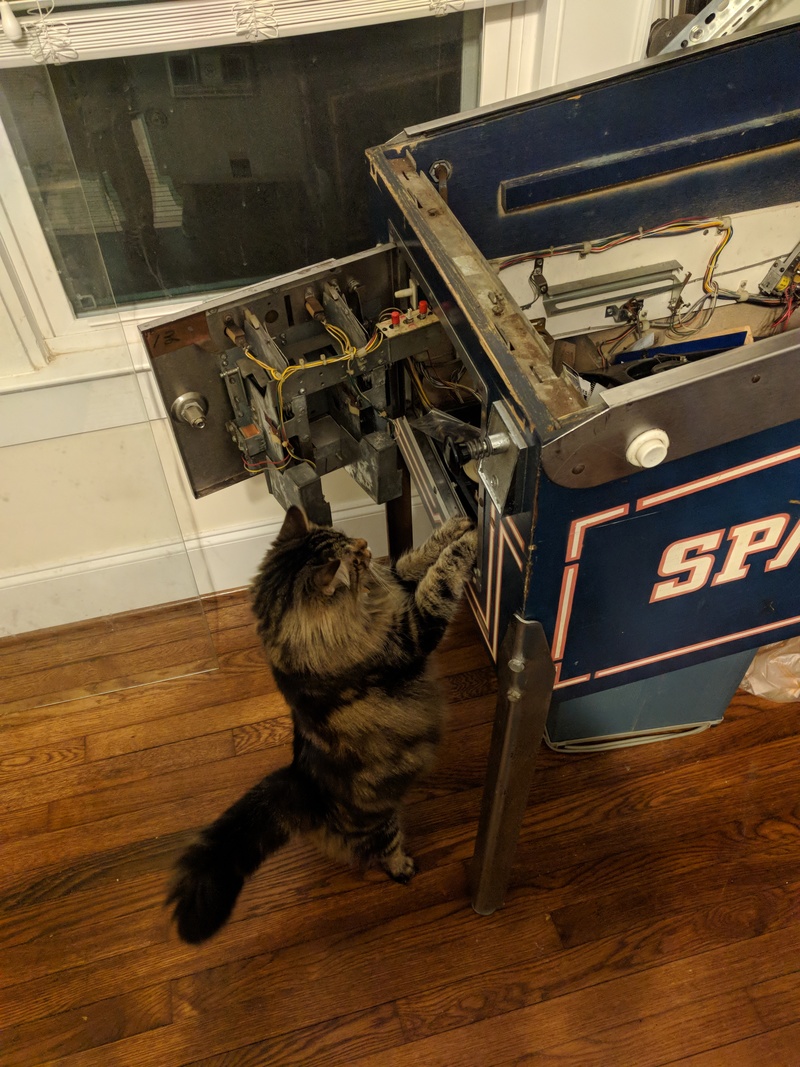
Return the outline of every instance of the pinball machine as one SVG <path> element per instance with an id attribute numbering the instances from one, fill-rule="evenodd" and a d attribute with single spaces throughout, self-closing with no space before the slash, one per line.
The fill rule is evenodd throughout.
<path id="1" fill-rule="evenodd" d="M 143 327 L 143 336 L 192 490 L 199 497 L 245 478 L 263 477 L 283 507 L 298 502 L 315 522 L 331 522 L 323 475 L 344 466 L 377 504 L 387 504 L 392 553 L 409 541 L 409 477 L 434 526 L 458 512 L 476 520 L 480 554 L 468 600 L 498 671 L 499 693 L 473 866 L 473 907 L 488 914 L 502 903 L 540 742 L 567 749 L 644 741 L 689 731 L 719 721 L 756 647 L 800 633 L 800 348 L 795 309 L 800 298 L 800 27 L 796 23 L 643 62 L 592 82 L 567 86 L 413 128 L 366 154 L 379 244 L 355 256 L 310 266 Z"/>

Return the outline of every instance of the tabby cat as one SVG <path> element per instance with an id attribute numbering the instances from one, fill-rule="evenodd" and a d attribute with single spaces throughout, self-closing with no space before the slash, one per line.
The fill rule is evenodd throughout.
<path id="1" fill-rule="evenodd" d="M 414 861 L 405 853 L 399 821 L 400 803 L 414 780 L 431 764 L 442 731 L 444 704 L 429 657 L 441 639 L 475 563 L 477 537 L 471 522 L 457 517 L 441 527 L 419 548 L 406 554 L 391 568 L 373 562 L 367 542 L 309 522 L 301 508 L 292 507 L 250 590 L 258 627 L 277 685 L 291 708 L 294 730 L 292 763 L 264 777 L 207 828 L 179 860 L 170 896 L 180 937 L 194 944 L 211 937 L 228 920 L 246 878 L 295 833 L 312 833 L 324 849 L 363 866 L 378 865 L 396 882 L 407 883 L 415 873 Z"/>

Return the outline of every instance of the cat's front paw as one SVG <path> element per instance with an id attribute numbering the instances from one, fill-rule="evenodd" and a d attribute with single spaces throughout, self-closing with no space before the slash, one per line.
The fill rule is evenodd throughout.
<path id="1" fill-rule="evenodd" d="M 437 531 L 437 538 L 447 544 L 455 542 L 466 533 L 475 528 L 474 522 L 470 519 L 460 516 L 454 516 L 446 521 Z"/>
<path id="2" fill-rule="evenodd" d="M 472 525 L 472 528 L 463 533 L 453 545 L 452 550 L 453 554 L 465 568 L 465 573 L 468 573 L 474 567 L 477 560 L 478 542 L 477 530 Z"/>

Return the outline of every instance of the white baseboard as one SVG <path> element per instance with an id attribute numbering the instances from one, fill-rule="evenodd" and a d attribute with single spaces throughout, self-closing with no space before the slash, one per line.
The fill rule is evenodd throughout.
<path id="1" fill-rule="evenodd" d="M 75 561 L 55 567 L 0 578 L 0 638 L 190 598 L 195 595 L 240 588 L 248 584 L 280 528 L 280 521 L 217 531 L 179 544 L 162 544 L 127 553 Z M 376 556 L 387 553 L 384 507 L 370 503 L 341 508 L 334 512 L 334 524 L 350 535 L 367 538 Z M 412 509 L 416 541 L 424 538 L 431 529 L 421 504 L 415 499 Z"/>

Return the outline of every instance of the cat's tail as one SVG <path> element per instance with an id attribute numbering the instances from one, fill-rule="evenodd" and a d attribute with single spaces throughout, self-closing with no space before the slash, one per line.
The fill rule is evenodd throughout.
<path id="1" fill-rule="evenodd" d="M 244 882 L 268 856 L 288 842 L 293 833 L 313 829 L 319 822 L 314 785 L 291 764 L 267 776 L 251 789 L 202 832 L 200 839 L 186 850 L 176 865 L 176 875 L 166 902 L 174 905 L 173 915 L 180 937 L 188 943 L 197 944 L 214 935 L 229 918 Z"/>

